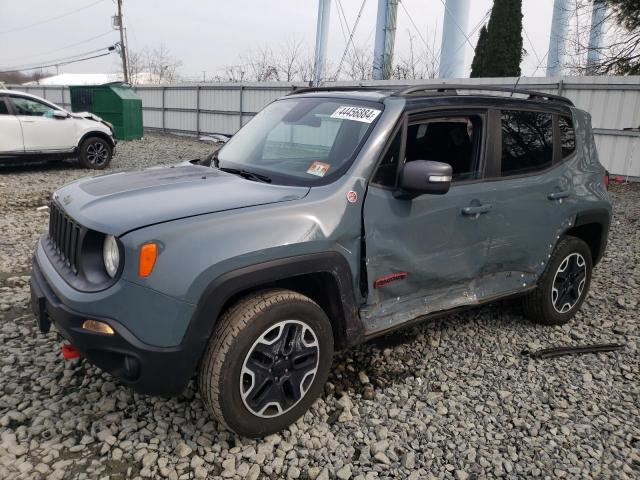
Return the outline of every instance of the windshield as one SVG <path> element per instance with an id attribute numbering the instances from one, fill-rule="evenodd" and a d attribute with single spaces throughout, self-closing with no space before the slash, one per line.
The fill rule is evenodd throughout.
<path id="1" fill-rule="evenodd" d="M 268 176 L 276 183 L 307 185 L 327 183 L 348 169 L 359 145 L 382 111 L 382 104 L 350 100 L 309 97 L 284 99 L 270 104 L 237 133 L 232 138 L 218 153 L 219 168 L 240 169 Z"/>

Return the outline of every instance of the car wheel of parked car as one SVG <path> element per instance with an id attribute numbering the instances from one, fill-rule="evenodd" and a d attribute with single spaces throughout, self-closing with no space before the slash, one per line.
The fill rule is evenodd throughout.
<path id="1" fill-rule="evenodd" d="M 561 325 L 567 323 L 579 309 L 587 294 L 590 283 L 592 271 L 592 260 L 590 248 L 583 240 L 570 236 L 563 237 L 556 247 L 540 280 L 537 288 L 523 299 L 523 305 L 525 313 L 531 320 L 548 325 Z"/>
<path id="2" fill-rule="evenodd" d="M 112 157 L 112 149 L 110 144 L 105 140 L 99 137 L 89 137 L 81 143 L 79 159 L 81 164 L 84 168 L 101 170 L 107 167 Z"/>
<path id="3" fill-rule="evenodd" d="M 333 355 L 333 335 L 330 322 L 323 310 L 311 299 L 294 291 L 278 289 L 259 292 L 244 298 L 224 313 L 217 325 L 204 355 L 199 372 L 199 386 L 205 404 L 219 421 L 238 434 L 250 437 L 257 437 L 277 432 L 287 427 L 303 414 L 321 393 L 329 372 Z"/>

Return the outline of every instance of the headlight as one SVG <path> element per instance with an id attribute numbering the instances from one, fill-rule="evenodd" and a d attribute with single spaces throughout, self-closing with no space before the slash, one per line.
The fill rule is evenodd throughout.
<path id="1" fill-rule="evenodd" d="M 118 270 L 120 262 L 120 257 L 119 248 L 115 237 L 111 235 L 107 235 L 105 238 L 103 248 L 103 255 L 104 265 L 107 272 L 112 279 L 116 274 Z"/>

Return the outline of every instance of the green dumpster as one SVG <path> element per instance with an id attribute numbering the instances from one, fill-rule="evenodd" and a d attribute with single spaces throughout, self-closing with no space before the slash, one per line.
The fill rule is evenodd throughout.
<path id="1" fill-rule="evenodd" d="M 116 138 L 120 140 L 127 140 L 143 138 L 142 101 L 130 87 L 117 83 L 112 84 L 96 85 L 70 86 L 71 105 L 74 112 L 88 111 L 113 124 Z"/>

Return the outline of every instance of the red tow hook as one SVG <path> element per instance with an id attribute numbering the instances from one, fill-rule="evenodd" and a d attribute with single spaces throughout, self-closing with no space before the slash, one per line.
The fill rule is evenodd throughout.
<path id="1" fill-rule="evenodd" d="M 69 344 L 63 344 L 61 348 L 61 352 L 63 356 L 66 360 L 75 359 L 81 357 L 81 352 L 74 347 L 73 345 Z"/>

